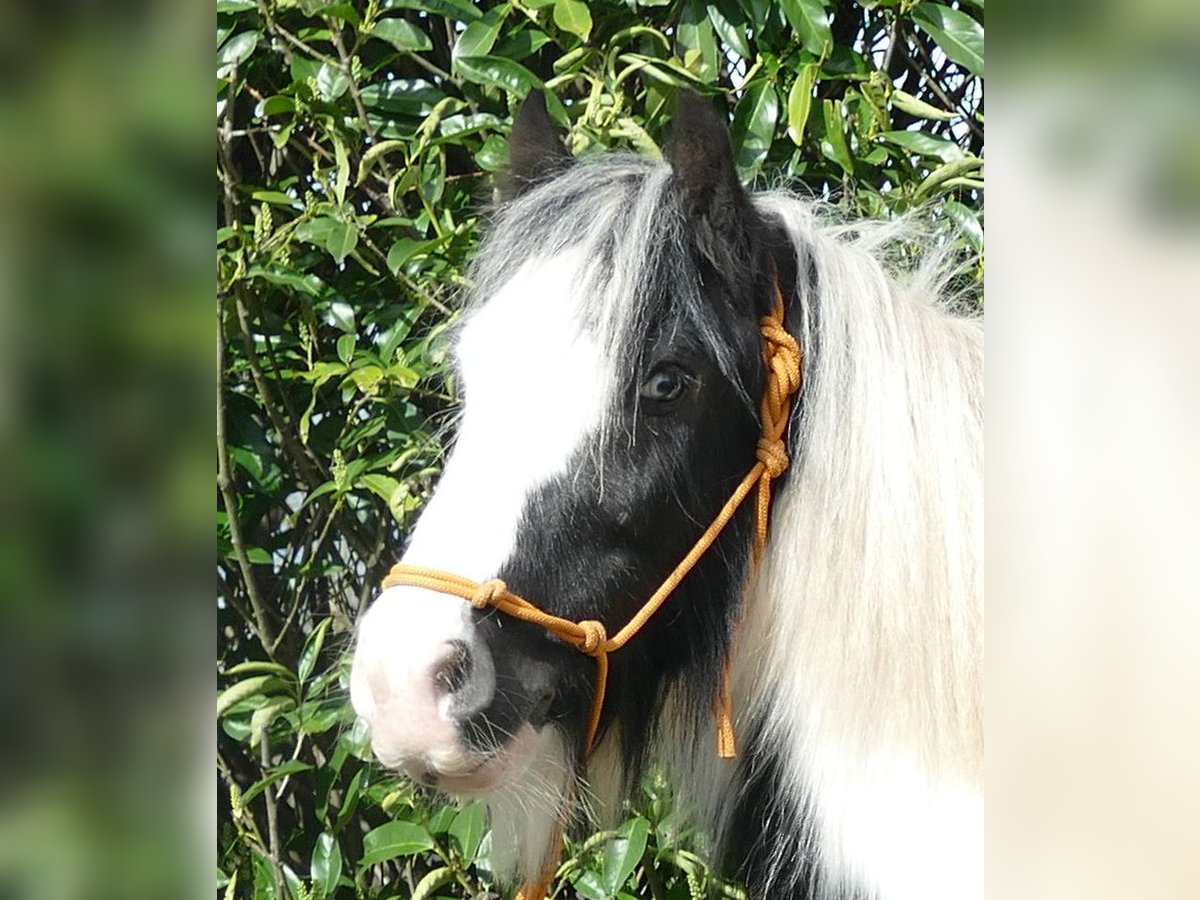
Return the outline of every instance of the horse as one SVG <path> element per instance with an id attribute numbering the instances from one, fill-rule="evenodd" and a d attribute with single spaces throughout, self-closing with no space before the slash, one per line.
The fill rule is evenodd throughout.
<path id="1" fill-rule="evenodd" d="M 680 95 L 663 161 L 619 153 L 571 158 L 536 92 L 519 109 L 510 136 L 510 168 L 470 271 L 471 295 L 452 350 L 464 403 L 456 442 L 398 566 L 452 572 L 467 589 L 399 578 L 360 617 L 350 676 L 351 699 L 381 762 L 443 792 L 485 798 L 493 833 L 493 870 L 506 882 L 535 883 L 556 865 L 561 828 L 613 820 L 651 762 L 661 763 L 721 870 L 746 882 L 751 897 L 958 899 L 982 896 L 982 315 L 954 302 L 950 254 L 933 248 L 903 275 L 894 272 L 892 247 L 921 239 L 909 224 L 835 222 L 812 201 L 778 191 L 750 192 L 737 179 L 726 118 L 698 96 Z M 770 524 L 758 554 L 754 503 L 740 506 L 633 637 L 607 657 L 538 619 L 598 622 L 604 636 L 631 622 L 722 510 L 752 467 L 763 477 L 761 397 L 772 390 L 762 335 L 773 308 L 800 352 L 795 388 L 764 508 Z M 724 697 L 738 745 L 733 759 L 713 752 Z M 530 613 L 523 618 L 495 601 L 499 593 Z"/>

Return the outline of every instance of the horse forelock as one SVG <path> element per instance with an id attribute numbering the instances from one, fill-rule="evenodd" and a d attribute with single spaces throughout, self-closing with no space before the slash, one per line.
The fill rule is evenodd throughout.
<path id="1" fill-rule="evenodd" d="M 744 318 L 712 301 L 694 250 L 694 237 L 680 207 L 678 186 L 668 165 L 632 155 L 610 154 L 579 160 L 559 176 L 492 210 L 488 235 L 471 265 L 468 310 L 487 300 L 530 261 L 549 259 L 569 251 L 582 261 L 577 272 L 578 325 L 594 335 L 613 370 L 635 379 L 646 367 L 643 351 L 648 337 L 656 328 L 687 332 L 717 364 L 722 374 L 736 384 L 748 404 L 754 401 L 747 382 L 746 347 L 755 348 L 744 340 Z M 740 286 L 753 273 L 732 269 L 717 274 Z"/>

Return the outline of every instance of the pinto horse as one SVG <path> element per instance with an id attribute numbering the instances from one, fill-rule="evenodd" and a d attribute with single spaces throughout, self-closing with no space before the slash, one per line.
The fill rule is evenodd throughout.
<path id="1" fill-rule="evenodd" d="M 752 896 L 953 900 L 982 896 L 982 321 L 945 299 L 950 268 L 936 250 L 904 277 L 888 273 L 888 247 L 915 239 L 907 225 L 831 224 L 810 203 L 779 192 L 748 193 L 737 180 L 725 118 L 698 97 L 681 95 L 664 163 L 621 153 L 572 160 L 536 94 L 520 109 L 511 134 L 511 170 L 472 270 L 473 297 L 453 349 L 465 403 L 457 440 L 398 570 L 453 572 L 446 586 L 398 576 L 361 619 L 351 672 L 351 697 L 381 762 L 445 792 L 486 798 L 497 873 L 511 881 L 537 882 L 556 861 L 561 830 L 617 816 L 650 760 L 661 761 L 725 873 L 745 879 Z M 761 324 L 775 310 L 801 353 L 798 390 L 785 396 L 784 466 L 772 467 L 765 548 L 755 553 L 756 502 L 743 503 L 634 635 L 598 667 L 596 646 L 530 618 L 599 622 L 602 640 L 635 618 L 721 511 L 760 459 L 762 396 L 773 391 Z M 724 699 L 739 743 L 731 760 L 713 751 Z"/>

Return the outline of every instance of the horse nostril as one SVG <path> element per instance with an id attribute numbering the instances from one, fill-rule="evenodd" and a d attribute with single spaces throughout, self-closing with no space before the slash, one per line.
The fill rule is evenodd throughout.
<path id="1" fill-rule="evenodd" d="M 445 693 L 453 695 L 459 692 L 467 682 L 470 676 L 472 668 L 471 654 L 467 644 L 462 641 L 456 640 L 449 642 L 449 651 L 442 661 L 437 664 L 433 671 L 433 679 L 436 685 L 444 689 Z"/>
<path id="2" fill-rule="evenodd" d="M 538 728 L 542 727 L 546 722 L 550 708 L 555 698 L 555 689 L 551 686 L 546 686 L 535 702 L 529 714 L 529 722 L 533 727 Z"/>

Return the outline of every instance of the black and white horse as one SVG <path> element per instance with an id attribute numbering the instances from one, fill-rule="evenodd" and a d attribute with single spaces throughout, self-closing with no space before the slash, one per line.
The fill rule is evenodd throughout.
<path id="1" fill-rule="evenodd" d="M 444 569 L 477 581 L 495 578 L 550 613 L 573 620 L 599 618 L 611 633 L 628 620 L 688 550 L 754 462 L 764 370 L 758 323 L 773 301 L 773 277 L 786 297 L 786 324 L 803 349 L 803 384 L 787 434 L 792 466 L 777 483 L 765 556 L 751 573 L 752 504 L 747 504 L 649 624 L 612 658 L 599 739 L 586 759 L 582 747 L 597 674 L 593 661 L 539 628 L 432 590 L 387 588 L 361 620 L 351 677 L 353 707 L 371 725 L 373 750 L 383 763 L 448 792 L 487 798 L 497 867 L 514 879 L 535 878 L 546 865 L 560 818 L 616 815 L 647 762 L 661 759 L 729 875 L 746 878 L 753 896 L 954 900 L 982 896 L 982 322 L 939 299 L 947 274 L 937 256 L 901 279 L 879 261 L 906 226 L 826 224 L 808 203 L 781 193 L 746 193 L 736 178 L 725 120 L 698 98 L 682 97 L 665 163 L 623 154 L 571 160 L 538 101 L 526 103 L 513 126 L 510 181 L 472 270 L 474 298 L 453 352 L 465 399 L 460 431 L 440 482 L 412 535 L 404 561 Z M 714 754 L 713 701 L 728 654 L 739 750 L 733 761 Z"/>

